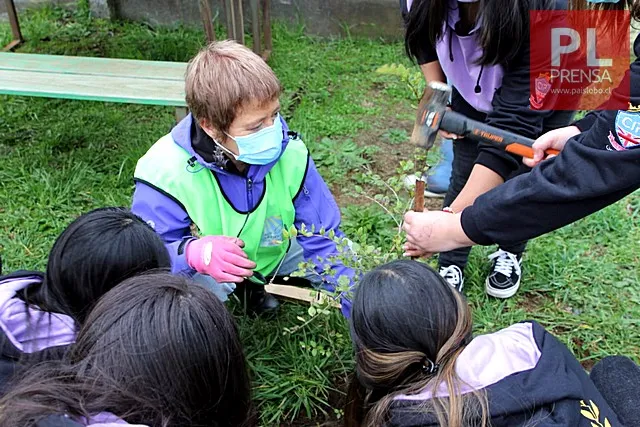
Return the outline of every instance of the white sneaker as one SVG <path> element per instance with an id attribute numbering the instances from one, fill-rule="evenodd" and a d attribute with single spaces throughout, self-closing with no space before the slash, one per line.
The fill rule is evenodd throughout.
<path id="1" fill-rule="evenodd" d="M 503 299 L 512 297 L 517 291 L 520 285 L 522 272 L 521 268 L 522 256 L 499 249 L 499 250 L 489 256 L 489 260 L 493 260 L 491 271 L 485 282 L 485 289 L 488 295 Z"/>
<path id="2" fill-rule="evenodd" d="M 462 270 L 458 266 L 454 265 L 450 265 L 445 267 L 440 267 L 439 274 L 454 288 L 460 292 L 462 292 L 464 283 L 464 276 Z"/>

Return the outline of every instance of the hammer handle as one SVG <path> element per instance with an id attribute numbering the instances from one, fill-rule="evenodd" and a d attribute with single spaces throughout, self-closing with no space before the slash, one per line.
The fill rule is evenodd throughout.
<path id="1" fill-rule="evenodd" d="M 481 122 L 470 119 L 459 113 L 451 111 L 443 111 L 441 120 L 434 120 L 434 124 L 439 122 L 439 129 L 477 141 L 489 143 L 500 147 L 506 151 L 528 158 L 533 158 L 533 151 L 532 146 L 535 140 L 520 135 L 485 124 Z M 552 155 L 558 155 L 558 150 L 548 149 L 545 154 Z"/>

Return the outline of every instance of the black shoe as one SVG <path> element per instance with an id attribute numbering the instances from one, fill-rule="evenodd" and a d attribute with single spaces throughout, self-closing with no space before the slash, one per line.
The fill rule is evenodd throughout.
<path id="1" fill-rule="evenodd" d="M 485 284 L 485 289 L 488 295 L 503 299 L 512 297 L 517 291 L 520 285 L 521 277 L 521 268 L 522 254 L 515 254 L 500 249 L 488 257 L 493 261 L 490 274 L 487 278 Z"/>
<path id="2" fill-rule="evenodd" d="M 279 301 L 272 295 L 266 292 L 264 286 L 245 282 L 237 286 L 234 293 L 239 298 L 241 306 L 245 309 L 246 313 L 250 315 L 264 317 L 273 317 L 277 312 L 280 305 Z"/>
<path id="3" fill-rule="evenodd" d="M 458 266 L 454 265 L 447 266 L 439 266 L 439 273 L 445 280 L 448 283 L 454 288 L 460 292 L 462 292 L 464 284 L 464 275 L 462 270 Z"/>

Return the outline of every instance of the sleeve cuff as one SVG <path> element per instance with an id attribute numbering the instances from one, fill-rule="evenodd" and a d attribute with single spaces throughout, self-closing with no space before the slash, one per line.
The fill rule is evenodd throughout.
<path id="1" fill-rule="evenodd" d="M 516 163 L 517 161 L 509 154 L 504 152 L 498 153 L 494 152 L 492 149 L 484 150 L 481 149 L 475 163 L 486 167 L 496 173 L 505 181 L 520 166 Z"/>
<path id="2" fill-rule="evenodd" d="M 416 59 L 417 63 L 421 66 L 428 63 L 433 62 L 438 60 L 437 54 L 435 52 L 431 53 L 427 52 L 418 52 L 417 56 L 416 54 Z"/>
<path id="3" fill-rule="evenodd" d="M 470 240 L 480 245 L 490 245 L 494 243 L 492 240 L 485 236 L 477 225 L 474 217 L 476 209 L 475 210 L 473 205 L 463 210 L 461 214 L 461 225 L 464 232 Z"/>
<path id="4" fill-rule="evenodd" d="M 591 112 L 581 119 L 574 122 L 572 126 L 576 126 L 581 132 L 584 132 L 590 129 L 595 122 L 597 118 L 598 117 L 596 112 Z"/>

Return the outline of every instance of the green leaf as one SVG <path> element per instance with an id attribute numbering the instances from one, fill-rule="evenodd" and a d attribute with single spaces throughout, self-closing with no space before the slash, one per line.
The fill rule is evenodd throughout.
<path id="1" fill-rule="evenodd" d="M 337 281 L 339 286 L 342 287 L 348 287 L 350 284 L 350 280 L 348 276 L 343 275 L 339 277 Z"/>
<path id="2" fill-rule="evenodd" d="M 317 312 L 316 308 L 313 305 L 309 307 L 308 312 L 309 316 L 313 317 L 314 316 L 318 313 Z"/>

